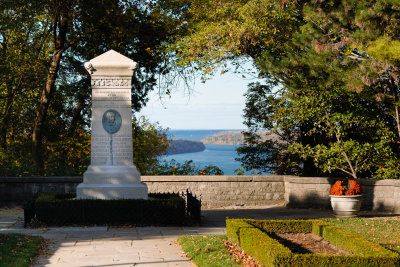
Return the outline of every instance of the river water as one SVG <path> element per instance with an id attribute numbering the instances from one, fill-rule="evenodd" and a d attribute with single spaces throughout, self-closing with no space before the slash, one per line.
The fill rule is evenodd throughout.
<path id="1" fill-rule="evenodd" d="M 206 149 L 201 152 L 177 154 L 164 157 L 167 160 L 175 159 L 178 163 L 183 163 L 187 160 L 193 160 L 196 166 L 201 169 L 210 164 L 218 166 L 224 173 L 226 175 L 233 175 L 235 170 L 241 166 L 241 162 L 234 159 L 238 157 L 236 150 L 237 146 L 231 145 L 211 145 L 205 144 Z M 171 139 L 201 140 L 206 137 L 210 137 L 219 132 L 224 131 L 232 131 L 231 129 L 229 130 L 168 130 L 170 140 Z M 245 174 L 250 174 L 250 172 L 246 172 Z"/>

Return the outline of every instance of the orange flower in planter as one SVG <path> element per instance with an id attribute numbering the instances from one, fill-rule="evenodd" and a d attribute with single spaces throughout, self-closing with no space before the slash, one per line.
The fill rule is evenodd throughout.
<path id="1" fill-rule="evenodd" d="M 330 195 L 358 195 L 362 194 L 362 190 L 360 185 L 357 181 L 353 180 L 348 180 L 347 183 L 347 185 L 341 185 L 345 182 L 341 181 L 336 181 L 330 190 Z"/>
<path id="2" fill-rule="evenodd" d="M 348 189 L 346 193 L 346 195 L 358 195 L 362 194 L 362 190 L 360 185 L 357 181 L 353 180 L 349 180 L 348 183 Z"/>

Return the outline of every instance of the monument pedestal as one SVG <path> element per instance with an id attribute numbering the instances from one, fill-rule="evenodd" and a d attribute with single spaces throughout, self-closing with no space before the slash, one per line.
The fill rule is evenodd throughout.
<path id="1" fill-rule="evenodd" d="M 111 50 L 85 63 L 85 67 L 91 75 L 92 99 L 91 160 L 91 164 L 83 176 L 83 183 L 79 184 L 77 188 L 77 198 L 82 199 L 148 199 L 148 192 L 146 184 L 140 182 L 140 174 L 133 163 L 132 136 L 131 78 L 137 65 L 134 61 L 112 50 Z"/>
<path id="2" fill-rule="evenodd" d="M 148 192 L 147 185 L 140 182 L 140 174 L 134 165 L 128 166 L 120 165 L 122 166 L 109 165 L 90 165 L 83 176 L 84 183 L 79 184 L 77 188 L 77 198 L 104 199 L 148 199 Z"/>

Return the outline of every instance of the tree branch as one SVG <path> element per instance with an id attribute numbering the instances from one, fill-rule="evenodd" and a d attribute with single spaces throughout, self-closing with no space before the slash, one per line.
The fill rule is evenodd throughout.
<path id="1" fill-rule="evenodd" d="M 335 128 L 334 130 L 335 136 L 337 140 L 337 142 L 348 164 L 351 171 L 351 176 L 356 179 L 357 177 L 357 175 L 353 167 L 353 165 L 350 160 L 343 146 L 343 144 L 338 132 Z M 330 124 L 332 125 L 329 114 L 325 108 L 324 112 L 325 110 L 326 117 L 329 123 Z"/>

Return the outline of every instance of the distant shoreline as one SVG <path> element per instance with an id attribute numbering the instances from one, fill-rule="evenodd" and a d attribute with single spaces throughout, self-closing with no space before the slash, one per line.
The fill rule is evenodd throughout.
<path id="1" fill-rule="evenodd" d="M 226 145 L 235 145 L 237 146 L 246 145 L 244 135 L 242 134 L 243 130 L 237 131 L 231 130 L 229 131 L 222 131 L 215 134 L 211 137 L 207 137 L 201 140 L 204 144 Z M 258 131 L 257 134 L 261 136 L 261 140 L 273 139 L 278 137 L 275 135 L 268 135 L 266 134 L 270 131 Z"/>
<path id="2" fill-rule="evenodd" d="M 175 129 L 170 131 L 172 138 L 170 139 L 178 139 L 200 141 L 204 144 L 217 145 L 232 145 L 239 146 L 246 145 L 244 137 L 242 133 L 249 130 L 241 129 L 231 129 L 227 130 L 219 129 L 199 129 L 195 130 L 189 129 L 181 129 L 179 130 Z M 265 130 L 257 131 L 263 141 L 270 139 L 279 139 L 276 134 L 266 135 L 270 132 Z"/>

